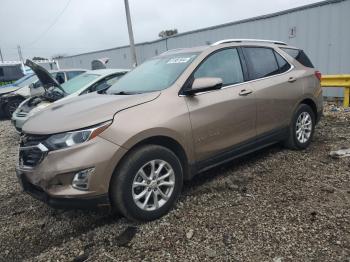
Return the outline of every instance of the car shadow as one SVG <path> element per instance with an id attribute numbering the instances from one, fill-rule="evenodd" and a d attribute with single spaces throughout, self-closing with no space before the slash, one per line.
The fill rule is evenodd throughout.
<path id="1" fill-rule="evenodd" d="M 198 187 L 200 187 L 217 179 L 221 177 L 233 176 L 233 175 L 237 178 L 236 181 L 240 181 L 244 180 L 243 176 L 236 172 L 246 166 L 250 166 L 255 164 L 260 161 L 264 158 L 271 154 L 281 151 L 284 148 L 279 144 L 275 144 L 251 153 L 233 160 L 226 163 L 210 169 L 204 172 L 198 174 L 193 177 L 190 181 L 186 181 L 182 190 L 183 197 L 189 194 L 190 196 L 192 190 Z M 231 172 L 226 172 L 230 170 Z"/>

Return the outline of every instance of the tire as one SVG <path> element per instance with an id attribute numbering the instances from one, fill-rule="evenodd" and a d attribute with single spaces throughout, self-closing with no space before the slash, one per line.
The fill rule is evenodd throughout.
<path id="1" fill-rule="evenodd" d="M 14 112 L 22 102 L 24 100 L 20 98 L 12 98 L 14 99 L 10 99 L 4 107 L 5 115 L 6 117 L 11 119 Z"/>
<path id="2" fill-rule="evenodd" d="M 311 108 L 311 107 L 305 104 L 300 104 L 296 110 L 293 116 L 291 124 L 289 128 L 289 133 L 287 138 L 284 144 L 287 148 L 295 150 L 300 150 L 305 149 L 308 147 L 312 140 L 315 128 L 315 114 Z M 303 123 L 304 118 L 304 125 Z"/>
<path id="3" fill-rule="evenodd" d="M 156 145 L 146 145 L 137 148 L 130 152 L 115 171 L 111 180 L 109 192 L 113 210 L 117 210 L 130 220 L 137 221 L 150 221 L 159 218 L 167 213 L 173 207 L 179 196 L 183 185 L 183 171 L 181 163 L 176 155 L 171 151 L 164 147 Z M 157 178 L 167 177 L 161 180 L 150 180 L 152 172 L 152 164 L 153 170 L 157 170 L 162 165 L 159 174 L 153 173 Z"/>

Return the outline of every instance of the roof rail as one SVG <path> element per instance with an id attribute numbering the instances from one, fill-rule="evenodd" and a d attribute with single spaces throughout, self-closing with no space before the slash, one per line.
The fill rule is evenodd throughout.
<path id="1" fill-rule="evenodd" d="M 287 45 L 287 43 L 280 41 L 271 40 L 255 39 L 224 39 L 226 40 L 221 40 L 216 42 L 210 45 L 212 46 L 216 46 L 222 44 L 230 43 L 235 42 L 252 42 L 265 43 L 269 43 L 281 45 Z"/>

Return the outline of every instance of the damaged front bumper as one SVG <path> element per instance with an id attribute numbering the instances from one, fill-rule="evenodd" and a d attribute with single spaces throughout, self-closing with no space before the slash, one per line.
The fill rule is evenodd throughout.
<path id="1" fill-rule="evenodd" d="M 125 153 L 125 149 L 114 144 L 100 137 L 97 137 L 92 140 L 83 144 L 61 150 L 49 151 L 43 150 L 39 156 L 40 144 L 34 147 L 20 148 L 20 152 L 19 163 L 16 168 L 18 178 L 23 190 L 35 198 L 42 201 L 55 208 L 72 208 L 76 209 L 85 208 L 92 208 L 110 205 L 108 192 L 110 179 L 118 162 Z M 87 180 L 79 180 L 82 173 L 90 175 Z M 34 166 L 27 166 L 36 156 L 38 160 Z M 21 150 L 35 151 L 24 156 L 22 155 Z M 86 184 L 82 186 L 78 183 L 86 181 Z M 88 170 L 91 173 L 83 173 Z"/>
<path id="2" fill-rule="evenodd" d="M 85 209 L 96 208 L 106 206 L 110 206 L 109 198 L 107 194 L 85 198 L 60 198 L 51 196 L 48 194 L 41 188 L 29 182 L 24 173 L 17 169 L 16 172 L 23 191 L 30 195 L 34 198 L 41 201 L 54 208 L 63 209 Z"/>

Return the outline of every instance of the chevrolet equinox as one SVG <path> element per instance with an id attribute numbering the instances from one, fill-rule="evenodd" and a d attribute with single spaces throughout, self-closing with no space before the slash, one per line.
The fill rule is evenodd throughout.
<path id="1" fill-rule="evenodd" d="M 73 208 L 108 206 L 132 220 L 145 221 L 156 219 L 167 213 L 174 205 L 180 193 L 184 181 L 203 171 L 272 144 L 282 142 L 287 147 L 293 149 L 304 149 L 311 143 L 316 124 L 322 113 L 322 90 L 320 86 L 320 74 L 303 51 L 278 41 L 239 39 L 230 39 L 217 42 L 209 46 L 170 50 L 145 62 L 123 77 L 107 91 L 70 99 L 53 104 L 31 118 L 24 124 L 20 144 L 17 174 L 24 191 L 54 207 Z"/>

